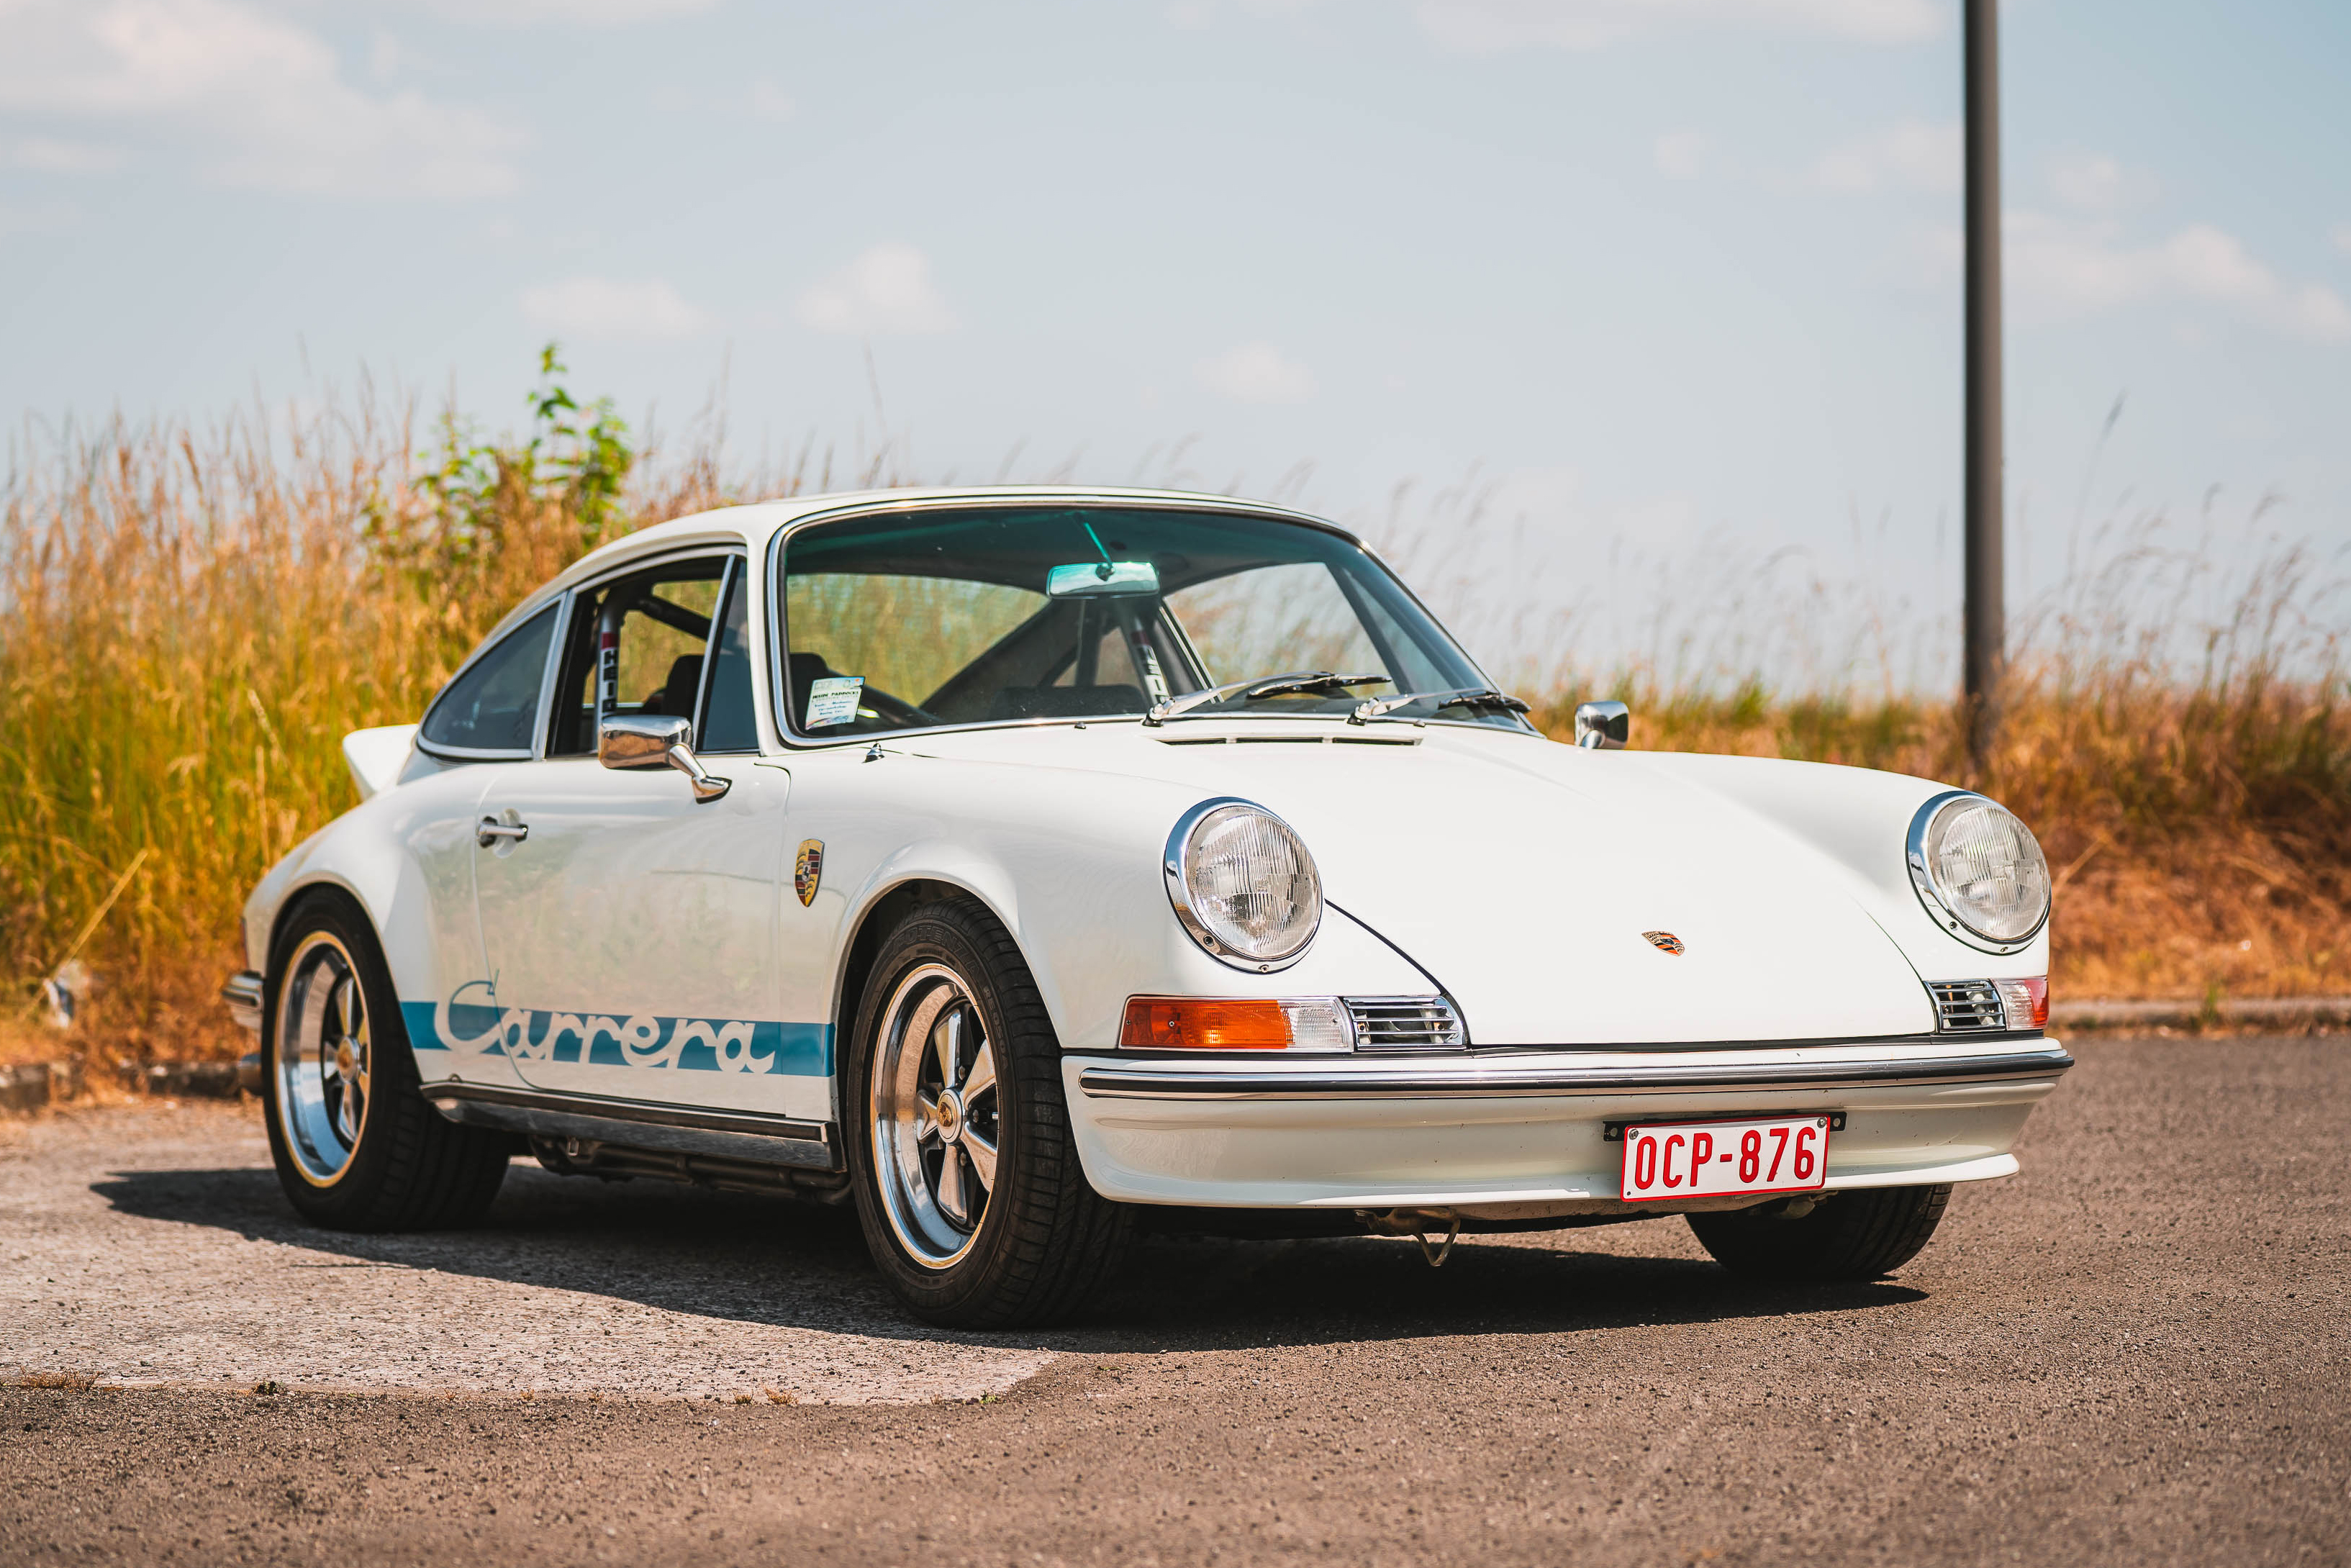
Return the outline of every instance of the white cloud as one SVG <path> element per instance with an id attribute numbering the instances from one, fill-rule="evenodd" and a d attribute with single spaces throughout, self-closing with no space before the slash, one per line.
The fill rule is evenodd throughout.
<path id="1" fill-rule="evenodd" d="M 1813 175 L 1817 183 L 1833 190 L 1862 192 L 1894 186 L 1935 192 L 1958 191 L 1963 181 L 1963 131 L 1959 124 L 1905 120 L 1825 153 L 1816 164 Z"/>
<path id="2" fill-rule="evenodd" d="M 2108 154 L 2077 152 L 2055 155 L 2046 165 L 2048 189 L 2061 204 L 2084 212 L 2109 213 L 2143 201 L 2155 194 L 2155 181 L 2144 172 L 2127 168 Z"/>
<path id="3" fill-rule="evenodd" d="M 1489 503 L 1492 512 L 1510 521 L 1524 517 L 1550 523 L 1579 515 L 1585 509 L 1585 477 L 1581 469 L 1571 465 L 1517 468 L 1500 476 L 1493 486 Z"/>
<path id="4" fill-rule="evenodd" d="M 1300 403 L 1312 398 L 1316 389 L 1315 378 L 1306 366 L 1284 357 L 1273 347 L 1261 341 L 1241 344 L 1200 362 L 1195 369 L 1200 382 L 1209 390 L 1236 402 L 1253 404 Z"/>
<path id="5" fill-rule="evenodd" d="M 389 190 L 454 198 L 500 194 L 517 187 L 520 176 L 509 159 L 522 138 L 479 110 L 430 101 L 413 92 L 371 97 L 345 79 L 336 51 L 322 37 L 236 0 L 16 0 L 7 7 L 7 47 L 0 51 L 0 110 L 194 131 L 205 151 L 208 175 L 221 183 L 344 193 Z"/>
<path id="6" fill-rule="evenodd" d="M 779 89 L 771 78 L 762 77 L 753 83 L 746 102 L 747 110 L 752 119 L 771 122 L 780 122 L 793 118 L 797 111 L 797 105 L 793 99 Z"/>
<path id="7" fill-rule="evenodd" d="M 1585 50 L 1670 27 L 1736 26 L 1873 43 L 1908 43 L 1938 37 L 1944 25 L 1941 11 L 1931 0 L 1417 0 L 1413 11 L 1421 26 L 1443 47 L 1475 54 L 1535 45 Z"/>
<path id="8" fill-rule="evenodd" d="M 41 235 L 60 233 L 74 227 L 80 220 L 80 210 L 68 204 L 50 203 L 33 207 L 11 207 L 0 204 L 0 235 L 17 234 Z"/>
<path id="9" fill-rule="evenodd" d="M 590 277 L 577 277 L 526 289 L 520 298 L 524 315 L 533 325 L 560 337 L 589 340 L 664 341 L 695 335 L 710 326 L 709 317 L 685 301 L 668 282 L 658 279 L 626 280 Z"/>
<path id="10" fill-rule="evenodd" d="M 1669 178 L 1687 180 L 1698 177 L 1702 173 L 1709 140 L 1701 132 L 1687 130 L 1666 133 L 1658 137 L 1654 144 L 1653 156 L 1656 168 Z"/>
<path id="11" fill-rule="evenodd" d="M 919 248 L 904 242 L 886 242 L 872 246 L 849 264 L 801 293 L 794 312 L 801 324 L 821 331 L 885 335 L 924 334 L 953 329 L 956 319 L 932 280 L 929 260 Z"/>
<path id="12" fill-rule="evenodd" d="M 2028 212 L 2011 212 L 2004 218 L 2007 275 L 2022 311 L 2046 319 L 2064 319 L 2144 302 L 2190 300 L 2217 304 L 2272 330 L 2324 342 L 2351 341 L 2351 307 L 2324 285 L 2290 285 L 2252 255 L 2237 237 L 2209 225 L 2192 225 L 2155 244 L 2137 246 L 2123 242 L 2113 224 L 2080 222 Z"/>
<path id="13" fill-rule="evenodd" d="M 0 144 L 0 160 L 14 167 L 33 172 L 68 174 L 104 172 L 119 167 L 123 158 L 119 149 L 51 138 L 36 136 Z"/>
<path id="14" fill-rule="evenodd" d="M 421 8 L 453 20 L 496 26 L 527 26 L 548 24 L 569 26 L 619 26 L 708 12 L 716 7 L 719 0 L 416 0 Z"/>

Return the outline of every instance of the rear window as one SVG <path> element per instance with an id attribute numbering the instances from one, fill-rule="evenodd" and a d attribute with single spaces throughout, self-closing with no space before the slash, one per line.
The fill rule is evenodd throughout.
<path id="1" fill-rule="evenodd" d="M 427 745 L 456 751 L 527 756 L 533 750 L 540 694 L 559 606 L 551 604 L 486 651 L 445 688 L 428 711 L 420 736 Z"/>

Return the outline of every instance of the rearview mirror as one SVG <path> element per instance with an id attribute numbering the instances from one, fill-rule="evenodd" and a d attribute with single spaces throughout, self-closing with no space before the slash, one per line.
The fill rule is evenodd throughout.
<path id="1" fill-rule="evenodd" d="M 1048 573 L 1047 596 L 1055 599 L 1114 595 L 1151 595 L 1159 592 L 1159 579 L 1155 566 L 1149 562 L 1113 562 L 1107 560 L 1052 567 Z"/>
<path id="2" fill-rule="evenodd" d="M 688 776 L 696 802 L 708 802 L 722 798 L 731 787 L 731 780 L 710 774 L 693 754 L 691 722 L 683 716 L 614 714 L 602 716 L 598 731 L 598 759 L 604 768 L 628 770 L 671 766 Z"/>

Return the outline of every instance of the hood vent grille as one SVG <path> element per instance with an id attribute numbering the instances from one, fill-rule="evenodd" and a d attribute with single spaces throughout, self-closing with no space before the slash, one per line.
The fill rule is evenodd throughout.
<path id="1" fill-rule="evenodd" d="M 1939 1032 L 1970 1032 L 2004 1030 L 2007 1026 L 2002 1003 L 1997 988 L 1989 981 L 1932 982 L 1928 987 L 1934 1002 Z"/>
<path id="2" fill-rule="evenodd" d="M 1358 1051 L 1462 1049 L 1468 1046 L 1467 1031 L 1453 1003 L 1445 997 L 1368 997 L 1343 998 L 1354 1025 Z"/>

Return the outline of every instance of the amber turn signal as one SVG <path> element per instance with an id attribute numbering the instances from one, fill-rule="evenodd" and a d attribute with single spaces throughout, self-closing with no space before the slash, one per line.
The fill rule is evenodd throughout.
<path id="1" fill-rule="evenodd" d="M 2025 978 L 1999 980 L 1994 983 L 2001 994 L 2008 1027 L 2011 1029 L 2041 1029 L 2046 1026 L 2050 1012 L 2048 981 L 2046 976 Z"/>
<path id="2" fill-rule="evenodd" d="M 1119 1041 L 1123 1048 L 1255 1050 L 1287 1050 L 1292 1040 L 1290 1019 L 1280 1001 L 1247 999 L 1215 1000 L 1136 997 L 1128 1001 Z"/>

